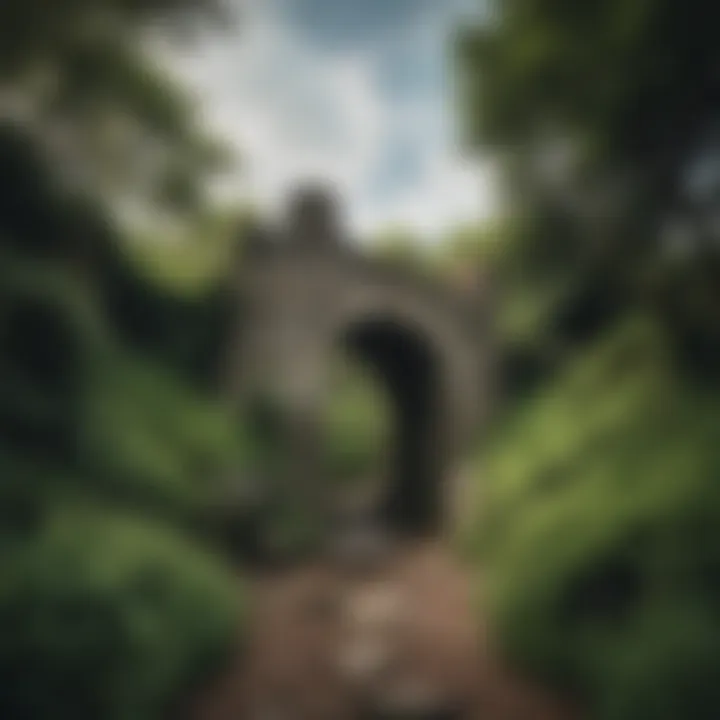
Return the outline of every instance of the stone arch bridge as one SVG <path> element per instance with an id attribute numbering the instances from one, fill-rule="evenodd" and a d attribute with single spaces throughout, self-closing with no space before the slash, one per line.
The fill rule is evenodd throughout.
<path id="1" fill-rule="evenodd" d="M 310 502 L 323 501 L 312 491 L 323 471 L 319 450 L 322 412 L 329 390 L 329 366 L 339 345 L 376 369 L 395 408 L 394 459 L 380 504 L 381 519 L 394 537 L 377 552 L 311 557 L 280 567 L 262 567 L 250 585 L 251 630 L 227 669 L 191 704 L 189 716 L 196 720 L 279 717 L 312 720 L 377 720 L 393 718 L 445 718 L 449 720 L 576 720 L 576 710 L 508 671 L 498 657 L 471 595 L 470 577 L 437 535 L 447 521 L 445 489 L 482 419 L 486 403 L 488 340 L 483 288 L 460 292 L 440 288 L 415 274 L 363 256 L 346 243 L 338 231 L 333 205 L 321 192 L 302 192 L 295 200 L 286 227 L 276 232 L 257 230 L 239 267 L 238 287 L 244 315 L 230 362 L 232 386 L 236 401 L 251 404 L 271 394 L 286 425 L 280 454 L 288 458 L 286 481 L 302 488 Z"/>
<path id="2" fill-rule="evenodd" d="M 231 364 L 232 391 L 236 400 L 249 403 L 270 398 L 284 419 L 283 450 L 287 460 L 287 481 L 301 486 L 308 502 L 320 502 L 322 467 L 320 460 L 322 413 L 327 399 L 330 362 L 340 346 L 374 369 L 394 409 L 391 468 L 380 509 L 384 522 L 395 530 L 418 535 L 438 533 L 445 520 L 448 495 L 444 488 L 473 437 L 485 407 L 488 348 L 487 303 L 479 276 L 465 289 L 442 287 L 410 269 L 364 255 L 343 236 L 334 198 L 322 189 L 309 188 L 298 192 L 292 201 L 285 224 L 276 230 L 256 228 L 244 247 L 244 255 L 237 269 L 242 320 Z"/>

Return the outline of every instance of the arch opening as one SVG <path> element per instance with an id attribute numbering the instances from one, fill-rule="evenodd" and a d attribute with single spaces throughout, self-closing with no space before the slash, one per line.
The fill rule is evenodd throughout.
<path id="1" fill-rule="evenodd" d="M 356 322 L 347 328 L 340 339 L 341 348 L 371 371 L 378 380 L 390 406 L 389 458 L 382 482 L 383 487 L 379 510 L 383 521 L 391 528 L 408 534 L 426 534 L 437 530 L 442 516 L 440 488 L 444 467 L 443 444 L 442 379 L 440 361 L 430 341 L 414 328 L 397 321 L 385 318 L 371 318 Z"/>

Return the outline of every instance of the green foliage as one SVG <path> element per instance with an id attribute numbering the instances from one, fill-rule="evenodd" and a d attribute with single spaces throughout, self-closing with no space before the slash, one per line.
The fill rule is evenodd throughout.
<path id="1" fill-rule="evenodd" d="M 189 687 L 200 681 L 221 662 L 240 615 L 235 592 L 218 562 L 177 533 L 158 524 L 106 512 L 90 505 L 58 507 L 41 531 L 31 536 L 5 537 L 0 588 L 0 715 L 20 720 L 83 717 L 136 720 L 161 717 L 177 699 L 178 688 Z"/>
<path id="2" fill-rule="evenodd" d="M 717 200 L 717 74 L 716 9 L 699 0 L 681 4 L 669 0 L 562 2 L 551 0 L 499 0 L 492 4 L 491 21 L 466 34 L 460 49 L 467 139 L 494 159 L 509 202 L 502 257 L 492 258 L 503 290 L 500 359 L 509 402 L 487 445 L 482 474 L 486 487 L 469 545 L 488 576 L 488 590 L 501 641 L 516 660 L 563 686 L 573 686 L 585 700 L 590 717 L 606 720 L 713 718 L 720 704 L 717 677 L 720 619 L 717 600 L 720 552 L 719 437 L 717 428 L 719 339 L 717 230 L 707 225 Z M 684 252 L 669 253 L 668 229 L 679 230 Z"/>
<path id="3" fill-rule="evenodd" d="M 63 262 L 41 262 L 7 253 L 2 268 L 0 423 L 0 539 L 3 550 L 0 565 L 0 716 L 23 718 L 66 717 L 128 718 L 159 717 L 165 705 L 187 691 L 233 641 L 235 622 L 240 620 L 235 583 L 220 559 L 201 549 L 197 536 L 181 537 L 180 528 L 199 528 L 222 473 L 242 460 L 246 449 L 237 436 L 237 422 L 216 401 L 187 382 L 166 354 L 162 363 L 123 344 L 107 315 L 92 302 L 92 293 Z"/>
<path id="4" fill-rule="evenodd" d="M 471 110 L 470 122 L 483 142 L 522 143 L 535 137 L 538 130 L 547 129 L 577 133 L 587 148 L 627 161 L 642 159 L 657 151 L 663 142 L 679 140 L 677 133 L 695 132 L 713 110 L 711 96 L 716 80 L 711 76 L 719 53 L 712 29 L 713 12 L 700 0 L 679 5 L 671 0 L 643 0 L 636 2 L 590 0 L 581 4 L 548 0 L 500 0 L 494 3 L 496 22 L 469 36 L 462 50 L 468 60 L 466 80 Z"/>
<path id="5" fill-rule="evenodd" d="M 391 409 L 376 380 L 367 369 L 347 358 L 338 369 L 338 376 L 332 390 L 326 418 L 326 431 L 324 440 L 326 449 L 328 470 L 333 480 L 341 483 L 377 480 L 377 476 L 383 474 L 390 434 Z"/>
<path id="6" fill-rule="evenodd" d="M 569 371 L 526 403 L 497 432 L 482 463 L 486 487 L 476 525 L 467 543 L 482 563 L 491 605 L 507 648 L 516 660 L 558 683 L 575 686 L 589 702 L 594 717 L 610 720 L 711 718 L 719 700 L 715 672 L 720 644 L 720 617 L 717 600 L 720 553 L 720 498 L 716 482 L 720 466 L 720 438 L 716 421 L 720 398 L 715 394 L 699 394 L 675 377 L 667 343 L 656 323 L 634 320 L 615 330 L 599 344 L 576 358 Z"/>
<path id="7" fill-rule="evenodd" d="M 433 274 L 432 257 L 428 247 L 422 244 L 419 238 L 413 235 L 412 231 L 399 227 L 390 227 L 374 238 L 369 248 L 369 252 L 375 257 L 389 265 L 412 270 L 422 274 Z"/>
<path id="8" fill-rule="evenodd" d="M 219 208 L 214 206 L 190 222 L 185 223 L 181 229 L 164 234 L 154 232 L 147 236 L 141 233 L 129 246 L 131 260 L 136 271 L 151 284 L 159 286 L 179 299 L 189 297 L 195 302 L 200 302 L 227 279 L 229 270 L 237 261 L 246 230 L 251 225 L 252 215 L 246 208 Z"/>
<path id="9" fill-rule="evenodd" d="M 185 294 L 142 271 L 127 247 L 127 225 L 118 221 L 127 205 L 154 220 L 212 217 L 199 189 L 220 158 L 218 145 L 205 136 L 192 111 L 192 100 L 145 51 L 140 32 L 157 19 L 163 25 L 211 4 L 181 0 L 44 3 L 11 1 L 0 6 L 0 85 L 8 109 L 0 126 L 0 581 L 0 716 L 22 720 L 49 718 L 149 719 L 167 716 L 221 662 L 243 624 L 242 591 L 220 554 L 207 548 L 207 508 L 219 492 L 218 477 L 244 461 L 249 450 L 236 421 L 214 396 L 224 336 L 231 318 L 228 290 L 217 277 L 212 287 Z"/>
<path id="10" fill-rule="evenodd" d="M 235 436 L 237 429 L 234 419 L 211 401 L 172 377 L 165 368 L 152 366 L 146 361 L 125 358 L 117 351 L 103 363 L 99 362 L 90 373 L 79 441 L 84 449 L 85 471 L 107 490 L 150 505 L 158 503 L 167 511 L 172 509 L 186 516 L 206 504 L 211 496 L 213 482 L 228 468 L 238 462 L 241 449 Z"/>
<path id="11" fill-rule="evenodd" d="M 205 134 L 194 112 L 194 98 L 174 81 L 145 41 L 148 27 L 154 25 L 155 35 L 167 35 L 173 24 L 190 18 L 194 21 L 218 4 L 211 0 L 167 0 L 140 2 L 122 0 L 76 1 L 50 6 L 45 2 L 9 0 L 0 9 L 0 86 L 7 101 L 7 119 L 23 126 L 44 153 L 49 153 L 55 166 L 53 176 L 90 189 L 115 208 L 142 207 L 147 217 L 156 217 L 161 210 L 174 214 L 199 211 L 206 202 L 203 180 L 209 172 L 226 167 L 231 153 Z"/>
<path id="12" fill-rule="evenodd" d="M 678 4 L 670 0 L 562 2 L 551 0 L 499 0 L 493 4 L 493 21 L 465 34 L 460 50 L 468 140 L 495 159 L 505 186 L 513 219 L 520 218 L 524 288 L 513 283 L 512 294 L 533 295 L 536 284 L 542 315 L 524 319 L 556 347 L 583 341 L 614 322 L 619 309 L 639 300 L 655 306 L 692 371 L 711 374 L 720 356 L 720 328 L 708 306 L 717 303 L 717 242 L 710 221 L 718 187 L 716 127 L 718 46 L 712 29 L 717 19 L 716 9 L 699 0 Z M 679 228 L 692 263 L 669 259 L 666 241 L 670 227 Z"/>

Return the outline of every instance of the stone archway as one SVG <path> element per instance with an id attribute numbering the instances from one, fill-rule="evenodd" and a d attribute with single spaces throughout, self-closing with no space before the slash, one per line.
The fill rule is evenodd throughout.
<path id="1" fill-rule="evenodd" d="M 391 528 L 412 535 L 436 535 L 443 527 L 448 497 L 442 485 L 453 474 L 479 420 L 484 383 L 485 337 L 481 311 L 484 297 L 439 285 L 412 271 L 361 254 L 339 235 L 333 209 L 315 195 L 308 202 L 295 201 L 296 212 L 283 232 L 258 231 L 240 268 L 239 285 L 246 314 L 239 331 L 239 352 L 232 361 L 233 389 L 240 395 L 269 394 L 283 417 L 286 432 L 282 451 L 289 456 L 287 483 L 302 489 L 301 496 L 318 507 L 324 503 L 321 454 L 322 414 L 328 391 L 328 377 L 333 355 L 341 345 L 378 374 L 395 411 L 393 459 L 381 515 Z"/>

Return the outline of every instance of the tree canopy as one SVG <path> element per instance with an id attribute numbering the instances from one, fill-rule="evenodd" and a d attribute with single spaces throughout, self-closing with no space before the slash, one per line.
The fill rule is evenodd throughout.
<path id="1" fill-rule="evenodd" d="M 468 544 L 484 570 L 501 636 L 514 659 L 580 694 L 592 717 L 604 720 L 711 718 L 718 707 L 716 672 L 720 621 L 715 602 L 720 525 L 715 428 L 718 409 L 720 246 L 717 222 L 717 117 L 720 110 L 716 9 L 707 3 L 664 0 L 615 1 L 497 0 L 481 26 L 465 32 L 459 47 L 467 141 L 493 158 L 506 195 L 501 250 L 492 259 L 504 290 L 500 358 L 509 390 L 508 401 L 485 446 L 481 472 L 487 487 Z"/>

